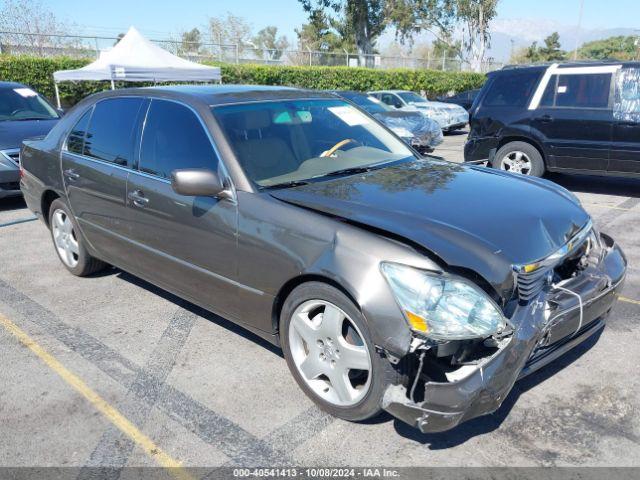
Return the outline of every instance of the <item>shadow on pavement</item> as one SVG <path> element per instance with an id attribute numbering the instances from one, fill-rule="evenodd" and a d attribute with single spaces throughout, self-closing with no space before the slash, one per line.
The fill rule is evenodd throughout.
<path id="1" fill-rule="evenodd" d="M 23 198 L 21 197 L 12 197 L 8 198 L 0 199 L 0 212 L 7 211 L 23 209 L 27 208 L 26 204 Z"/>
<path id="2" fill-rule="evenodd" d="M 612 177 L 581 175 L 570 175 L 553 173 L 549 173 L 546 178 L 574 192 L 601 194 L 613 195 L 640 198 L 640 179 L 617 177 Z"/>
<path id="3" fill-rule="evenodd" d="M 596 344 L 603 330 L 600 331 L 549 365 L 517 382 L 499 409 L 492 414 L 475 418 L 460 425 L 451 430 L 439 433 L 433 433 L 423 434 L 418 430 L 398 420 L 394 420 L 394 427 L 397 433 L 405 438 L 428 446 L 429 450 L 439 450 L 454 447 L 462 444 L 474 437 L 494 431 L 504 422 L 521 395 L 549 378 L 578 359 Z"/>
<path id="4" fill-rule="evenodd" d="M 159 296 L 192 313 L 208 320 L 236 334 L 261 346 L 275 354 L 283 358 L 282 350 L 266 340 L 237 324 L 206 310 L 175 295 L 140 278 L 115 268 L 105 270 L 106 274 L 114 274 L 119 278 Z M 243 355 L 239 351 L 237 355 Z"/>

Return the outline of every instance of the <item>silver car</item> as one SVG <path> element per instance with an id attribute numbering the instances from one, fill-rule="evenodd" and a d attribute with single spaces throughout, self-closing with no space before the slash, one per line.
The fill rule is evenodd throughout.
<path id="1" fill-rule="evenodd" d="M 381 90 L 368 92 L 371 95 L 379 99 L 384 103 L 398 109 L 412 111 L 418 111 L 422 113 L 426 116 L 436 121 L 444 132 L 460 129 L 465 127 L 469 121 L 469 114 L 464 108 L 458 105 L 443 102 L 431 101 L 412 91 L 398 90 Z"/>

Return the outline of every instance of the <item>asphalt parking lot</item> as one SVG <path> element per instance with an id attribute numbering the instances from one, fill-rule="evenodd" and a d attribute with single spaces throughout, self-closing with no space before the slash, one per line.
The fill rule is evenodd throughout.
<path id="1" fill-rule="evenodd" d="M 32 217 L 21 200 L 0 200 L 0 462 L 0 466 L 172 466 L 175 462 L 196 467 L 274 465 L 361 466 L 640 466 L 640 180 L 587 177 L 551 176 L 553 180 L 575 192 L 600 229 L 612 235 L 626 251 L 630 265 L 624 292 L 603 333 L 517 385 L 497 413 L 471 421 L 447 433 L 424 435 L 387 415 L 358 425 L 333 418 L 319 411 L 296 385 L 279 350 L 229 322 L 201 310 L 133 276 L 115 269 L 84 280 L 68 274 L 56 257 L 47 229 Z M 447 136 L 436 154 L 460 162 L 464 133 Z M 473 199 L 472 204 L 482 208 L 501 208 L 489 199 Z"/>

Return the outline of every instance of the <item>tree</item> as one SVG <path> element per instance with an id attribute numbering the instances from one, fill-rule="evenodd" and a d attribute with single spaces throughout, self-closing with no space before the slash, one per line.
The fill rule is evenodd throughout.
<path id="1" fill-rule="evenodd" d="M 539 54 L 543 61 L 547 61 L 564 60 L 566 57 L 566 53 L 561 49 L 558 32 L 554 32 L 544 39 L 544 47 L 539 47 Z"/>
<path id="2" fill-rule="evenodd" d="M 602 60 L 606 59 L 627 60 L 633 60 L 638 58 L 639 50 L 640 45 L 637 44 L 637 37 L 631 36 L 617 36 L 604 39 L 584 43 L 578 50 L 578 57 L 584 59 L 593 59 Z"/>
<path id="3" fill-rule="evenodd" d="M 468 54 L 468 59 L 471 66 L 472 70 L 478 72 L 482 71 L 487 49 L 490 44 L 490 30 L 489 32 L 490 21 L 497 15 L 497 6 L 498 0 L 456 0 L 456 17 L 463 26 L 463 44 Z"/>
<path id="4" fill-rule="evenodd" d="M 259 48 L 264 49 L 269 51 L 269 55 L 272 60 L 277 60 L 282 56 L 283 50 L 289 49 L 289 42 L 286 36 L 277 36 L 277 27 L 273 26 L 268 26 L 258 31 L 253 39 L 253 43 Z"/>
<path id="5" fill-rule="evenodd" d="M 202 44 L 201 38 L 201 34 L 198 28 L 193 28 L 192 30 L 181 33 L 181 40 L 179 50 L 179 54 L 188 54 L 197 53 L 201 50 Z"/>
<path id="6" fill-rule="evenodd" d="M 425 31 L 434 35 L 442 52 L 447 51 L 448 47 L 443 51 L 442 47 L 448 44 L 454 51 L 458 49 L 452 39 L 452 32 L 458 27 L 462 32 L 462 44 L 468 60 L 473 70 L 480 71 L 485 60 L 486 53 L 490 43 L 490 22 L 496 16 L 498 0 L 389 0 L 387 7 L 389 22 L 396 28 L 397 36 L 401 41 L 411 41 L 413 35 Z"/>
<path id="7" fill-rule="evenodd" d="M 227 12 L 226 17 L 213 17 L 209 18 L 209 32 L 213 42 L 221 44 L 229 44 L 240 45 L 245 44 L 250 41 L 252 29 L 249 23 L 243 18 Z"/>
<path id="8" fill-rule="evenodd" d="M 375 43 L 386 27 L 387 23 L 385 15 L 386 2 L 382 0 L 299 0 L 305 11 L 309 13 L 310 23 L 321 14 L 325 15 L 327 26 L 336 30 L 336 27 L 346 33 L 346 37 L 341 37 L 340 32 L 333 34 L 340 38 L 348 38 L 352 35 L 358 53 L 365 55 L 374 53 Z M 329 11 L 329 15 L 324 14 Z"/>
<path id="9" fill-rule="evenodd" d="M 60 49 L 79 43 L 70 39 L 61 38 L 69 34 L 70 26 L 60 20 L 38 0 L 5 0 L 0 11 L 0 31 L 12 33 L 3 33 L 0 38 L 0 52 L 5 53 L 12 47 L 26 48 L 29 54 L 45 55 L 49 49 Z M 25 53 L 22 49 L 17 53 Z"/>
<path id="10" fill-rule="evenodd" d="M 512 63 L 533 63 L 555 61 L 566 59 L 566 52 L 560 49 L 559 35 L 556 31 L 544 39 L 544 46 L 539 46 L 537 42 L 534 41 L 530 46 L 515 52 L 511 60 Z"/>
<path id="11" fill-rule="evenodd" d="M 309 22 L 305 24 L 299 29 L 294 29 L 298 37 L 299 48 L 304 50 L 321 51 L 330 51 L 338 49 L 343 43 L 343 39 L 340 38 L 338 34 L 333 31 L 329 19 L 322 9 L 314 9 L 309 14 Z"/>

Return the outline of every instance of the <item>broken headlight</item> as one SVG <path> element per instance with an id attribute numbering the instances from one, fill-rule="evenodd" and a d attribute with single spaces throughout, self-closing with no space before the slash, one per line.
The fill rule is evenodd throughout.
<path id="1" fill-rule="evenodd" d="M 381 268 L 408 323 L 412 329 L 434 339 L 443 340 L 456 340 L 486 337 L 503 331 L 506 325 L 506 321 L 499 307 L 480 289 L 464 279 L 442 275 L 394 263 L 382 263 Z"/>

